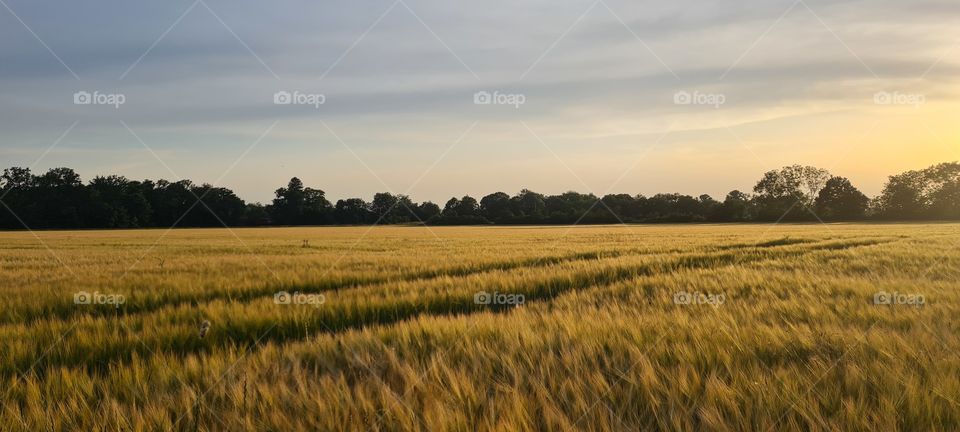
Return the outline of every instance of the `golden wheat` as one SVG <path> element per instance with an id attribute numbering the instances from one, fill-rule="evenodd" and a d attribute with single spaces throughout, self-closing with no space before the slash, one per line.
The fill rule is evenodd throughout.
<path id="1" fill-rule="evenodd" d="M 960 392 L 957 323 L 960 280 L 960 226 L 953 224 L 835 224 L 542 227 L 385 227 L 210 230 L 72 231 L 0 234 L 0 374 L 3 380 L 1 430 L 304 430 L 957 430 L 960 426 Z M 524 300 L 522 305 L 477 302 L 483 293 Z"/>

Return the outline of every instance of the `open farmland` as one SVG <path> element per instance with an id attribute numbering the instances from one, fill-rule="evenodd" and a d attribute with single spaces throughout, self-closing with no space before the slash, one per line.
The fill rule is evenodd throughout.
<path id="1" fill-rule="evenodd" d="M 815 224 L 549 227 L 361 227 L 181 230 L 0 232 L 0 375 L 3 379 L 0 427 L 4 430 L 691 430 L 960 430 L 960 224 Z M 523 305 L 495 304 L 502 298 L 523 299 Z M 500 294 L 486 305 L 482 293 Z"/>

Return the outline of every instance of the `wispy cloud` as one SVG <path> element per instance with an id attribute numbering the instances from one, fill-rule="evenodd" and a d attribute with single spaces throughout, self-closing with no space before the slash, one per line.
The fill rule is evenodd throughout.
<path id="1" fill-rule="evenodd" d="M 287 176 L 300 175 L 337 194 L 336 178 L 299 171 L 328 164 L 338 153 L 297 153 L 325 140 L 318 119 L 332 120 L 363 149 L 413 164 L 417 149 L 448 140 L 448 126 L 482 122 L 471 142 L 482 147 L 496 140 L 522 146 L 520 137 L 507 132 L 521 120 L 561 141 L 590 140 L 592 167 L 583 167 L 585 180 L 602 174 L 620 150 L 675 123 L 680 133 L 700 131 L 696 139 L 673 141 L 666 149 L 703 149 L 704 143 L 734 152 L 728 141 L 708 136 L 719 127 L 765 124 L 764 139 L 780 142 L 782 152 L 816 163 L 822 143 L 809 142 L 802 151 L 790 119 L 892 116 L 897 119 L 917 111 L 878 110 L 871 97 L 880 90 L 922 93 L 928 101 L 921 112 L 947 137 L 956 133 L 949 123 L 936 120 L 955 110 L 960 37 L 953 31 L 960 20 L 960 7 L 951 1 L 768 1 L 649 3 L 608 0 L 595 4 L 570 1 L 517 3 L 503 0 L 473 4 L 451 4 L 413 0 L 364 2 L 272 3 L 222 0 L 120 3 L 99 1 L 59 5 L 56 15 L 42 4 L 25 0 L 5 0 L 13 12 L 0 8 L 0 129 L 0 145 L 16 164 L 22 149 L 43 150 L 48 129 L 80 120 L 76 138 L 108 149 L 123 149 L 126 144 L 117 132 L 121 119 L 161 138 L 158 144 L 179 152 L 213 155 L 230 141 L 249 142 L 259 126 L 283 119 L 271 138 L 292 153 L 271 152 L 250 156 L 268 161 L 258 172 L 245 174 L 259 180 L 234 186 L 242 195 L 264 200 Z M 558 178 L 552 183 L 530 178 L 531 174 L 546 175 L 542 167 L 515 165 L 497 184 L 518 188 L 529 183 L 548 184 L 557 191 L 577 187 Z M 80 90 L 122 93 L 127 99 L 121 109 L 73 104 L 72 95 Z M 273 95 L 280 90 L 323 94 L 327 101 L 320 107 L 273 104 Z M 518 156 L 539 164 L 543 159 L 524 146 L 510 153 L 477 152 L 470 163 L 485 167 Z M 674 103 L 674 95 L 681 92 L 723 94 L 722 110 Z M 474 104 L 477 91 L 520 93 L 526 100 L 522 107 Z M 70 163 L 88 178 L 104 167 L 97 158 L 80 152 L 70 156 Z M 423 197 L 438 200 L 452 192 L 449 180 L 421 185 Z M 689 178 L 675 184 L 717 194 L 717 180 Z M 358 178 L 348 189 L 371 193 L 382 185 Z M 138 165 L 117 163 L 129 176 L 138 177 Z M 838 140 L 858 132 L 834 130 Z M 483 178 L 475 178 L 476 190 L 486 190 Z M 412 148 L 408 155 L 392 153 L 398 147 Z M 560 144 L 558 156 L 572 147 Z M 624 187 L 640 187 L 628 178 Z M 471 152 L 468 142 L 457 151 Z"/>

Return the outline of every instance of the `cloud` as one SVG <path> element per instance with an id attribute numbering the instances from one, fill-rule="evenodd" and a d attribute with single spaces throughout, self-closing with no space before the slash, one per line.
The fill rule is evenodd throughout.
<path id="1" fill-rule="evenodd" d="M 275 136 L 304 145 L 324 135 L 316 119 L 335 120 L 367 147 L 390 146 L 392 141 L 441 142 L 438 125 L 480 122 L 505 129 L 523 119 L 560 138 L 654 136 L 671 125 L 687 130 L 712 130 L 718 127 L 841 112 L 874 115 L 870 96 L 877 91 L 900 89 L 923 93 L 940 102 L 954 103 L 959 49 L 954 29 L 960 10 L 952 1 L 926 0 L 907 3 L 893 0 L 776 2 L 753 0 L 733 2 L 698 1 L 675 3 L 610 0 L 596 4 L 573 1 L 447 3 L 407 0 L 264 3 L 250 0 L 193 2 L 69 2 L 51 10 L 49 5 L 25 0 L 8 0 L 13 11 L 82 79 L 78 81 L 12 14 L 0 9 L 0 110 L 1 146 L 20 149 L 36 145 L 41 152 L 58 125 L 81 121 L 80 131 L 117 130 L 122 119 L 139 129 L 161 133 L 166 144 L 189 152 L 230 139 L 257 138 L 257 126 L 280 120 Z M 80 90 L 124 93 L 128 101 L 120 109 L 73 105 L 72 94 Z M 280 90 L 323 93 L 327 101 L 321 108 L 273 105 L 273 94 Z M 520 109 L 473 104 L 473 94 L 480 90 L 522 93 L 527 101 Z M 727 99 L 722 109 L 674 105 L 673 96 L 678 91 L 720 93 Z M 103 133 L 103 147 L 127 145 L 121 134 Z M 99 162 L 78 153 L 74 164 L 80 171 Z M 477 155 L 481 165 L 504 155 Z M 364 186 L 372 192 L 380 186 L 373 180 Z M 614 157 L 598 153 L 597 161 Z M 276 172 L 278 178 L 297 173 Z M 512 181 L 522 183 L 522 171 Z"/>

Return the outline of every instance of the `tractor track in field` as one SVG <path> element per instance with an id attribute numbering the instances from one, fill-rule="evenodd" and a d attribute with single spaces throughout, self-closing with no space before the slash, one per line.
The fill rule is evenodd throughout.
<path id="1" fill-rule="evenodd" d="M 143 300 L 130 297 L 120 310 L 109 308 L 82 309 L 73 304 L 72 299 L 66 299 L 61 303 L 24 310 L 10 310 L 0 316 L 0 326 L 37 321 L 45 321 L 53 318 L 65 320 L 78 315 L 101 316 L 122 316 L 153 312 L 164 308 L 200 304 L 213 301 L 247 302 L 283 291 L 297 291 L 305 293 L 329 293 L 391 283 L 428 281 L 445 277 L 463 277 L 497 271 L 505 271 L 527 268 L 536 268 L 572 262 L 646 255 L 659 255 L 688 252 L 682 249 L 675 248 L 661 251 L 641 250 L 602 250 L 547 257 L 541 257 L 512 261 L 500 261 L 475 265 L 458 266 L 442 269 L 435 269 L 405 274 L 370 277 L 357 276 L 325 281 L 317 281 L 298 284 L 271 284 L 229 291 L 197 289 L 194 293 L 164 298 Z M 830 244 L 830 240 L 782 239 L 755 244 L 741 243 L 704 248 L 701 252 L 759 249 L 798 245 Z M 865 245 L 887 242 L 875 240 L 861 240 Z"/>
<path id="2" fill-rule="evenodd" d="M 399 323 L 423 316 L 459 316 L 488 311 L 498 313 L 509 312 L 512 308 L 496 308 L 474 304 L 472 292 L 455 295 L 443 294 L 417 299 L 374 303 L 358 309 L 356 304 L 341 304 L 338 309 L 321 309 L 316 314 L 278 315 L 278 319 L 236 320 L 217 324 L 214 331 L 203 341 L 190 332 L 170 340 L 136 335 L 106 344 L 82 347 L 82 354 L 52 350 L 34 368 L 34 373 L 43 374 L 48 368 L 65 367 L 85 367 L 93 373 L 105 373 L 115 366 L 129 363 L 134 358 L 144 358 L 156 353 L 185 357 L 231 346 L 243 346 L 259 340 L 280 343 L 302 340 L 323 333 L 334 333 Z M 524 294 L 528 301 L 547 301 L 568 292 L 606 286 L 634 279 L 692 269 L 709 269 L 756 263 L 774 259 L 795 258 L 819 251 L 835 251 L 890 243 L 895 240 L 851 240 L 818 242 L 803 248 L 788 249 L 796 244 L 744 248 L 752 251 L 733 250 L 706 252 L 692 252 L 674 259 L 606 268 L 591 272 L 545 278 L 522 290 L 503 292 Z M 1 377 L 30 366 L 38 357 L 27 355 L 0 368 Z M 131 322 L 113 330 L 128 333 L 140 325 Z M 462 277 L 483 272 L 466 272 Z M 610 255 L 593 259 L 615 258 Z M 365 286 L 355 286 L 351 289 L 361 289 Z M 444 273 L 433 277 L 450 276 Z"/>
<path id="3" fill-rule="evenodd" d="M 316 293 L 336 291 L 389 283 L 426 281 L 443 277 L 460 277 L 494 271 L 503 271 L 529 267 L 541 267 L 568 262 L 615 257 L 678 252 L 678 250 L 656 251 L 591 251 L 560 256 L 544 257 L 514 261 L 504 261 L 423 271 L 406 274 L 370 277 L 361 276 L 340 278 L 334 280 L 309 282 L 297 284 L 270 284 L 230 291 L 216 290 L 201 290 L 187 295 L 129 302 L 124 305 L 122 315 L 152 312 L 163 308 L 221 300 L 244 302 L 271 295 L 280 291 L 298 291 Z M 44 309 L 10 311 L 0 317 L 0 325 L 56 318 L 66 319 L 76 315 L 110 316 L 115 315 L 117 311 L 104 309 L 91 311 L 77 310 L 70 301 Z"/>
<path id="4" fill-rule="evenodd" d="M 76 315 L 109 316 L 147 313 L 169 307 L 196 304 L 219 300 L 244 302 L 271 295 L 280 291 L 296 291 L 314 293 L 334 292 L 390 283 L 427 281 L 444 277 L 462 277 L 496 271 L 505 271 L 524 268 L 536 268 L 571 262 L 644 255 L 656 255 L 685 252 L 683 249 L 674 248 L 666 250 L 598 250 L 557 256 L 541 257 L 510 261 L 501 261 L 472 265 L 465 265 L 400 274 L 370 277 L 360 276 L 295 284 L 270 284 L 228 291 L 199 289 L 189 294 L 147 300 L 130 298 L 120 311 L 103 308 L 91 310 L 80 310 L 70 301 L 33 309 L 8 311 L 0 316 L 0 325 L 28 322 L 53 318 L 66 319 Z M 705 251 L 748 248 L 752 245 L 738 244 L 706 248 Z"/>

